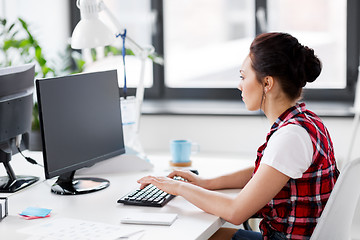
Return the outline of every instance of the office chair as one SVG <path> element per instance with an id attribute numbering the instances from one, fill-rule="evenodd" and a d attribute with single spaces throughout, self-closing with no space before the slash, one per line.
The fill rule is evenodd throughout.
<path id="1" fill-rule="evenodd" d="M 360 240 L 360 216 L 357 207 L 360 193 L 360 189 L 359 185 L 360 181 L 360 158 L 355 160 L 348 162 L 341 172 L 333 190 L 313 233 L 310 240 Z M 252 230 L 247 220 L 243 224 L 244 230 Z"/>
<path id="2" fill-rule="evenodd" d="M 359 228 L 360 226 L 359 217 L 356 213 L 360 192 L 359 182 L 360 184 L 360 158 L 347 163 L 343 170 L 342 170 L 333 190 L 320 218 L 310 240 L 324 240 L 339 239 L 343 240 L 360 239 L 360 233 Z M 358 226 L 353 225 L 355 222 Z"/>

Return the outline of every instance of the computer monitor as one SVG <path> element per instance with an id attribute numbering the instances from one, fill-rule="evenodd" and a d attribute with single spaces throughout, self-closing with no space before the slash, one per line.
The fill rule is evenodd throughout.
<path id="1" fill-rule="evenodd" d="M 109 184 L 108 180 L 100 178 L 74 178 L 75 171 L 82 168 L 91 166 L 100 161 L 125 153 L 121 116 L 120 97 L 116 70 L 86 73 L 36 80 L 37 93 L 39 108 L 40 130 L 41 128 L 45 175 L 47 179 L 59 176 L 56 183 L 52 186 L 51 191 L 57 194 L 68 195 L 89 193 L 106 188 Z"/>
<path id="2" fill-rule="evenodd" d="M 6 170 L 8 176 L 4 176 L 0 177 L 0 192 L 12 193 L 24 188 L 36 182 L 40 178 L 32 176 L 16 175 L 15 174 L 10 164 L 11 156 L 18 152 L 17 147 L 24 149 L 28 148 L 29 142 L 29 134 L 31 130 L 32 112 L 34 102 L 33 98 L 34 84 L 34 64 L 25 64 L 25 65 L 9 67 L 0 69 L 0 162 L 2 162 Z"/>

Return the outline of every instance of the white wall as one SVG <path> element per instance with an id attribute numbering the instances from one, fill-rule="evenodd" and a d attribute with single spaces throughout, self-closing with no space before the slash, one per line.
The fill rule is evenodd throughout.
<path id="1" fill-rule="evenodd" d="M 270 126 L 266 118 L 258 116 L 190 116 L 168 115 L 143 115 L 141 119 L 140 128 L 140 138 L 145 152 L 162 151 L 169 152 L 169 142 L 173 139 L 189 139 L 199 143 L 202 153 L 212 153 L 228 155 L 250 156 L 255 158 L 257 149 L 264 141 Z M 328 117 L 323 119 L 329 131 L 333 141 L 335 153 L 340 168 L 347 153 L 352 129 L 352 118 Z M 360 156 L 359 139 L 355 145 L 352 157 Z"/>

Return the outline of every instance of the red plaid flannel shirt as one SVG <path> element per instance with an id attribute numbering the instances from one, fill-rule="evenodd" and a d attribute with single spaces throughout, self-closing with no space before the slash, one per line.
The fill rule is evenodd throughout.
<path id="1" fill-rule="evenodd" d="M 267 136 L 266 141 L 258 150 L 254 173 L 254 175 L 259 166 L 268 141 L 274 132 L 280 128 L 289 124 L 294 124 L 302 126 L 309 134 L 311 139 L 314 151 L 313 156 L 312 163 L 299 179 L 290 179 L 281 191 L 262 209 L 258 213 L 263 219 L 260 224 L 260 229 L 265 239 L 268 239 L 269 229 L 284 233 L 288 239 L 309 239 L 323 210 L 338 177 L 339 173 L 335 161 L 333 147 L 328 131 L 318 116 L 306 109 L 305 104 L 303 103 L 286 110 L 275 122 Z"/>

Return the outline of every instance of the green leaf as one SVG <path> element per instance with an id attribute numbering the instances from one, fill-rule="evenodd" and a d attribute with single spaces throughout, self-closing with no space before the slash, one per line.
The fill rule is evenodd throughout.
<path id="1" fill-rule="evenodd" d="M 22 18 L 18 18 L 18 19 L 22 25 L 24 29 L 28 29 L 28 25 L 27 24 Z"/>
<path id="2" fill-rule="evenodd" d="M 38 45 L 35 49 L 35 55 L 37 59 L 40 59 L 42 56 L 42 50 Z"/>
<path id="3" fill-rule="evenodd" d="M 1 24 L 4 26 L 6 25 L 7 21 L 6 19 L 0 19 Z"/>
<path id="4" fill-rule="evenodd" d="M 92 60 L 95 61 L 97 60 L 97 54 L 95 49 L 93 48 L 91 48 L 91 52 Z"/>
<path id="5" fill-rule="evenodd" d="M 134 56 L 135 55 L 133 51 L 130 49 L 126 49 L 125 52 L 126 55 L 133 55 Z"/>
<path id="6" fill-rule="evenodd" d="M 11 48 L 19 48 L 19 42 L 16 40 L 11 39 L 9 40 L 4 41 L 3 49 L 6 51 L 7 50 Z"/>
<path id="7" fill-rule="evenodd" d="M 21 22 L 21 23 L 23 27 L 23 29 L 27 32 L 29 39 L 30 42 L 34 44 L 36 44 L 36 42 L 29 30 L 28 27 L 27 23 L 23 20 L 20 18 L 17 19 Z"/>
<path id="8" fill-rule="evenodd" d="M 72 73 L 78 73 L 83 71 L 84 69 L 85 63 L 86 63 L 85 61 L 81 59 L 77 59 L 76 61 L 75 59 L 75 65 L 76 63 L 77 70 Z"/>
<path id="9" fill-rule="evenodd" d="M 32 127 L 31 125 L 32 130 L 37 131 L 35 130 L 40 130 L 39 114 L 38 105 L 37 103 L 34 103 L 33 107 L 32 116 Z"/>
<path id="10" fill-rule="evenodd" d="M 45 66 L 43 67 L 42 68 L 43 77 L 46 77 L 50 70 L 48 67 Z"/>
<path id="11" fill-rule="evenodd" d="M 121 49 L 117 48 L 113 46 L 106 46 L 105 49 L 105 55 L 107 56 L 106 52 L 107 53 L 112 53 L 114 55 L 121 55 L 122 52 Z"/>
<path id="12" fill-rule="evenodd" d="M 15 24 L 14 23 L 12 24 L 11 25 L 8 30 L 8 32 L 12 32 L 10 31 L 14 28 Z"/>
<path id="13" fill-rule="evenodd" d="M 24 39 L 19 42 L 19 47 L 22 48 L 26 48 L 27 46 L 27 49 L 30 44 L 31 44 L 29 40 L 28 39 Z"/>

